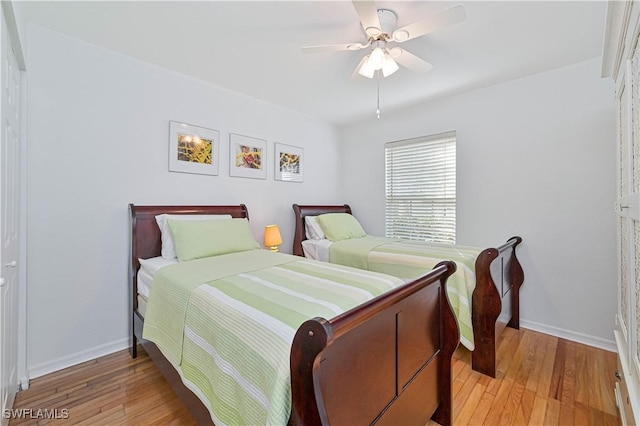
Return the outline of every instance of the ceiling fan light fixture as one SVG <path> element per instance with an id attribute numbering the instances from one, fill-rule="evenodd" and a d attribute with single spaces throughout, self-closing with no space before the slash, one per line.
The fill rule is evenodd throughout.
<path id="1" fill-rule="evenodd" d="M 373 78 L 375 72 L 375 68 L 370 64 L 370 55 L 368 55 L 363 62 L 362 65 L 359 70 L 358 73 L 364 77 L 371 79 Z"/>
<path id="2" fill-rule="evenodd" d="M 383 67 L 385 60 L 385 53 L 382 48 L 376 47 L 369 56 L 368 64 L 375 70 L 379 70 Z"/>
<path id="3" fill-rule="evenodd" d="M 391 75 L 396 72 L 399 68 L 399 67 L 395 60 L 387 54 L 386 53 L 384 62 L 382 68 L 382 72 L 384 77 L 387 77 Z"/>

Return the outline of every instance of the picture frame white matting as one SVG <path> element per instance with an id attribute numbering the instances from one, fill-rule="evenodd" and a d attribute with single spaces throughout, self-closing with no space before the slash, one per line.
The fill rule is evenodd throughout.
<path id="1" fill-rule="evenodd" d="M 291 182 L 304 182 L 304 152 L 303 148 L 279 143 L 275 143 L 275 167 L 274 176 L 275 180 Z"/>
<path id="2" fill-rule="evenodd" d="M 174 172 L 200 174 L 209 175 L 218 175 L 219 169 L 219 155 L 220 135 L 220 131 L 174 121 L 170 121 L 169 137 L 169 171 Z"/>
<path id="3" fill-rule="evenodd" d="M 267 141 L 262 139 L 231 133 L 229 136 L 229 176 L 259 179 L 266 179 L 267 175 Z"/>

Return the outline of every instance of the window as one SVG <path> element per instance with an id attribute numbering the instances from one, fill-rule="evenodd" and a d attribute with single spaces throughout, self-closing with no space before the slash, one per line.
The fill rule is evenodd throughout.
<path id="1" fill-rule="evenodd" d="M 448 243 L 455 244 L 456 215 L 456 132 L 442 134 L 394 142 L 385 144 L 385 216 L 386 236 L 388 237 Z"/>

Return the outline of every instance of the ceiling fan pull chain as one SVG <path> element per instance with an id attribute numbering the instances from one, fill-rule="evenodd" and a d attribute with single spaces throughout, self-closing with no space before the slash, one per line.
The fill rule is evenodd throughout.
<path id="1" fill-rule="evenodd" d="M 376 112 L 378 121 L 380 118 L 380 70 L 376 71 L 377 75 L 377 107 Z"/>

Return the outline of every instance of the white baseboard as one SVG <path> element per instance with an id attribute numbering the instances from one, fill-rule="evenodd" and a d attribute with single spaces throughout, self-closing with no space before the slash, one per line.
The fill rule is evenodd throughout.
<path id="1" fill-rule="evenodd" d="M 28 377 L 20 379 L 22 385 L 28 384 L 29 380 L 91 360 L 122 350 L 128 348 L 130 343 L 129 337 L 98 346 L 87 350 L 74 353 L 51 361 L 28 367 L 27 372 Z"/>
<path id="2" fill-rule="evenodd" d="M 128 337 L 122 339 L 63 357 L 44 363 L 28 367 L 27 376 L 20 379 L 21 388 L 24 389 L 28 388 L 29 380 L 78 364 L 128 348 L 130 343 Z M 616 345 L 614 340 L 608 340 L 584 334 L 525 320 L 520 320 L 521 327 L 599 348 L 613 352 L 617 352 Z"/>
<path id="3" fill-rule="evenodd" d="M 611 340 L 604 339 L 597 337 L 559 328 L 520 319 L 520 326 L 524 328 L 558 337 L 590 346 L 595 347 L 612 352 L 617 352 L 616 342 L 613 338 L 613 332 Z"/>

